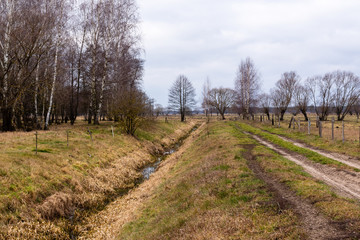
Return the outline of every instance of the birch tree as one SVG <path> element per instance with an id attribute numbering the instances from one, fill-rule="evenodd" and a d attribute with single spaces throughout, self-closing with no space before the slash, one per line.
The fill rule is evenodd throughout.
<path id="1" fill-rule="evenodd" d="M 235 81 L 235 89 L 239 98 L 237 99 L 240 111 L 242 113 L 246 116 L 251 113 L 251 108 L 256 106 L 258 98 L 260 87 L 260 75 L 253 62 L 248 56 L 245 61 L 241 61 L 241 63 L 238 68 L 237 75 Z"/>

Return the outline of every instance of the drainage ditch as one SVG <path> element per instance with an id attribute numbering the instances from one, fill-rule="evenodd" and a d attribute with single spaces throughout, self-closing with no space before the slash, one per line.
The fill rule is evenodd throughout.
<path id="1" fill-rule="evenodd" d="M 169 156 L 176 152 L 182 145 L 185 139 L 187 139 L 191 133 L 198 129 L 199 125 L 195 125 L 186 135 L 182 137 L 174 144 L 168 148 L 162 153 L 154 156 L 154 161 L 140 169 L 141 175 L 139 178 L 135 179 L 133 187 L 123 189 L 119 189 L 117 193 L 107 199 L 97 211 L 100 211 L 105 208 L 108 204 L 112 202 L 117 198 L 124 196 L 131 190 L 137 188 L 140 184 L 149 179 L 151 175 L 157 171 L 162 161 L 163 161 Z M 88 211 L 83 209 L 77 209 L 78 214 L 72 214 L 68 219 L 68 223 L 65 230 L 68 234 L 69 238 L 72 240 L 76 240 L 81 234 L 76 230 L 78 225 L 85 219 L 81 215 L 81 211 L 82 212 Z"/>

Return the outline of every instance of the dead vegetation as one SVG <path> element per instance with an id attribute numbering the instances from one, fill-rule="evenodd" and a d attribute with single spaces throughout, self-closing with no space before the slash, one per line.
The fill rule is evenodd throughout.
<path id="1" fill-rule="evenodd" d="M 163 139 L 165 135 L 172 139 L 174 143 L 189 132 L 196 122 L 191 121 L 187 123 L 172 122 L 168 123 L 158 122 L 153 122 L 152 125 L 142 130 L 137 138 L 116 134 L 114 140 L 111 136 L 110 126 L 106 124 L 92 129 L 94 136 L 94 142 L 92 144 L 82 125 L 72 129 L 71 143 L 68 150 L 65 143 L 61 141 L 65 136 L 62 129 L 41 133 L 41 149 L 47 146 L 51 151 L 35 155 L 31 150 L 33 145 L 28 143 L 32 136 L 27 133 L 16 133 L 15 137 L 0 146 L 4 151 L 0 153 L 0 165 L 6 174 L 0 177 L 1 202 L 0 207 L 1 215 L 0 238 L 13 239 L 37 239 L 41 238 L 52 239 L 69 239 L 68 232 L 77 235 L 76 227 L 69 225 L 69 218 L 78 221 L 94 211 L 100 210 L 117 196 L 125 193 L 128 189 L 133 187 L 140 176 L 139 169 L 154 160 L 153 154 L 161 153 L 169 143 L 168 139 Z M 146 139 L 146 134 L 151 134 L 151 141 Z"/>

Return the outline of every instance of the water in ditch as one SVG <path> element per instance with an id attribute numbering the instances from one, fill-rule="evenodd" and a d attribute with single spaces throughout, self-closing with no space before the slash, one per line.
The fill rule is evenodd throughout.
<path id="1" fill-rule="evenodd" d="M 116 196 L 118 197 L 126 195 L 131 189 L 135 188 L 143 182 L 149 179 L 151 175 L 157 171 L 162 161 L 163 161 L 170 155 L 176 152 L 180 147 L 183 143 L 184 140 L 193 132 L 199 127 L 195 126 L 189 133 L 178 141 L 178 142 L 161 154 L 155 156 L 156 160 L 154 162 L 147 165 L 140 170 L 142 174 L 141 173 L 141 177 L 134 182 L 134 187 L 124 189 Z M 75 240 L 79 237 L 78 236 L 79 233 L 73 231 L 73 230 L 78 222 L 71 216 L 69 219 L 69 226 L 70 224 L 68 231 L 69 237 L 71 240 Z M 110 202 L 116 197 L 109 199 L 108 203 L 109 202 Z"/>

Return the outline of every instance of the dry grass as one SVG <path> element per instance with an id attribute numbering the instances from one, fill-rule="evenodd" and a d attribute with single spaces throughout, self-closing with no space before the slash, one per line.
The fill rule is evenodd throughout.
<path id="1" fill-rule="evenodd" d="M 113 197 L 122 193 L 123 189 L 134 186 L 134 182 L 139 176 L 138 169 L 154 160 L 152 155 L 161 152 L 169 143 L 165 136 L 169 137 L 175 141 L 187 133 L 195 123 L 194 120 L 184 124 L 174 120 L 168 123 L 153 121 L 149 125 L 139 130 L 137 138 L 122 135 L 119 128 L 115 125 L 115 137 L 113 138 L 111 132 L 111 123 L 105 122 L 98 126 L 90 126 L 80 122 L 73 127 L 67 126 L 55 127 L 49 131 L 39 131 L 39 153 L 35 155 L 35 139 L 34 132 L 29 133 L 21 132 L 0 134 L 0 231 L 0 237 L 29 239 L 40 238 L 47 236 L 62 236 L 66 227 L 66 219 L 61 219 L 77 213 L 73 210 L 79 208 L 92 210 L 101 208 Z M 92 142 L 87 131 L 88 126 L 93 134 L 94 141 Z M 67 147 L 66 130 L 70 130 L 69 139 L 69 147 Z M 34 231 L 26 231 L 23 227 L 34 229 Z M 145 136 L 151 136 L 151 140 L 147 140 Z M 56 219 L 52 221 L 46 221 L 42 219 Z"/>
<path id="2" fill-rule="evenodd" d="M 126 215 L 120 212 L 109 216 L 120 216 L 112 223 L 114 227 L 120 228 L 119 236 L 114 237 L 111 233 L 108 239 L 241 239 L 299 239 L 305 236 L 297 224 L 297 218 L 291 210 L 287 210 L 280 212 L 276 203 L 262 181 L 258 180 L 247 166 L 246 159 L 242 157 L 243 148 L 241 144 L 247 144 L 251 139 L 239 135 L 234 128 L 222 121 L 211 123 L 209 137 L 204 126 L 199 136 L 194 138 L 194 142 L 179 156 L 167 160 L 168 172 L 164 171 L 152 191 L 144 193 L 148 196 L 141 204 L 131 209 L 132 218 L 128 218 L 129 210 Z M 100 227 L 97 232 L 107 233 L 112 232 Z M 123 208 L 119 201 L 116 208 Z M 135 191 L 134 195 L 140 194 Z M 133 202 L 138 202 L 139 198 Z"/>

